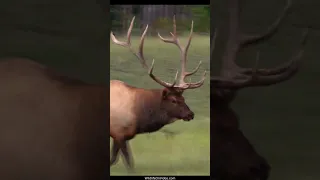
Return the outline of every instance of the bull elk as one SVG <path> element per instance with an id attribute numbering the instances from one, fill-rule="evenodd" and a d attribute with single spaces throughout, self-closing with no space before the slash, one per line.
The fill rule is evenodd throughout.
<path id="1" fill-rule="evenodd" d="M 108 98 L 107 92 L 110 88 L 106 85 L 95 85 L 86 83 L 82 81 L 59 75 L 45 66 L 26 58 L 13 57 L 0 59 L 0 97 L 1 101 L 0 108 L 0 175 L 1 179 L 12 180 L 34 179 L 61 180 L 80 180 L 97 179 L 101 180 L 105 179 L 109 176 L 107 171 L 109 154 L 107 145 L 108 135 L 106 128 L 108 124 L 106 120 L 107 116 Z"/>
<path id="2" fill-rule="evenodd" d="M 173 83 L 169 83 L 161 80 L 153 74 L 154 60 L 153 61 L 151 67 L 148 66 L 143 54 L 144 40 L 148 29 L 147 25 L 141 37 L 138 54 L 131 47 L 130 37 L 134 22 L 134 16 L 127 33 L 127 41 L 123 42 L 116 39 L 116 38 L 111 31 L 111 40 L 116 44 L 130 49 L 130 50 L 140 61 L 144 68 L 148 69 L 148 74 L 152 80 L 153 80 L 165 88 L 159 89 L 146 89 L 134 87 L 117 80 L 110 80 L 110 135 L 113 139 L 110 162 L 111 166 L 117 162 L 120 149 L 124 156 L 128 170 L 133 170 L 132 156 L 127 141 L 132 139 L 138 134 L 153 132 L 157 131 L 166 125 L 174 122 L 179 119 L 183 119 L 185 121 L 191 121 L 194 117 L 194 113 L 187 105 L 183 96 L 183 92 L 188 89 L 193 89 L 201 87 L 204 83 L 206 72 L 204 72 L 201 80 L 195 83 L 185 82 L 185 78 L 196 73 L 201 65 L 201 61 L 193 71 L 187 73 L 186 69 L 187 53 L 191 42 L 193 30 L 193 21 L 191 25 L 191 31 L 187 43 L 185 47 L 182 46 L 177 36 L 175 18 L 173 18 L 173 28 L 172 39 L 167 39 L 158 34 L 159 38 L 164 42 L 174 44 L 179 48 L 181 55 L 181 70 L 179 84 L 177 84 L 178 70 L 175 76 Z"/>
<path id="3" fill-rule="evenodd" d="M 264 180 L 268 179 L 269 173 L 271 167 L 263 157 L 259 155 L 239 128 L 239 118 L 235 112 L 230 106 L 231 102 L 236 98 L 237 91 L 243 88 L 250 87 L 267 86 L 286 81 L 295 75 L 299 67 L 298 64 L 303 54 L 303 48 L 306 42 L 308 30 L 303 35 L 301 45 L 297 53 L 293 55 L 291 61 L 277 67 L 268 69 L 248 68 L 240 67 L 236 65 L 236 61 L 239 51 L 246 46 L 254 44 L 270 38 L 276 31 L 280 23 L 291 5 L 291 1 L 289 0 L 282 13 L 268 29 L 265 33 L 254 35 L 243 34 L 239 32 L 239 0 L 228 0 L 229 19 L 228 24 L 229 28 L 226 46 L 222 59 L 223 62 L 220 76 L 211 76 L 210 80 L 211 94 L 211 114 L 213 118 L 211 121 L 213 129 L 211 127 L 212 152 L 211 156 L 213 164 L 211 166 L 213 169 L 211 175 L 219 180 Z M 215 47 L 213 42 L 211 53 Z M 214 40 L 217 36 L 217 33 L 215 33 Z"/>

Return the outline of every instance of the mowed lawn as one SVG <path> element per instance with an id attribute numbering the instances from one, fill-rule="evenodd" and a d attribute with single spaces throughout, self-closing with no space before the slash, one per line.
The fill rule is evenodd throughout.
<path id="1" fill-rule="evenodd" d="M 134 159 L 135 169 L 135 175 L 210 175 L 210 117 L 209 108 L 210 102 L 209 89 L 210 91 L 209 82 L 210 70 L 209 66 L 210 46 L 210 40 L 209 36 L 202 36 L 194 34 L 191 45 L 189 49 L 187 67 L 189 71 L 196 66 L 201 59 L 202 64 L 197 74 L 192 76 L 192 82 L 199 81 L 205 69 L 207 72 L 205 84 L 201 88 L 185 91 L 184 96 L 188 105 L 195 113 L 195 119 L 189 122 L 179 121 L 164 127 L 163 129 L 178 133 L 172 137 L 167 138 L 164 133 L 160 132 L 139 135 L 130 141 Z M 138 59 L 126 48 L 111 44 L 110 78 L 123 81 L 134 86 L 144 88 L 163 88 L 155 82 L 149 77 L 147 72 L 141 65 Z M 177 69 L 180 69 L 180 60 L 179 51 L 177 47 L 171 44 L 164 43 L 157 38 L 146 36 L 144 52 L 148 64 L 151 65 L 153 59 L 155 59 L 154 70 L 154 74 L 164 80 L 172 82 Z M 121 157 L 118 163 L 110 168 L 111 175 L 133 175 L 127 173 Z M 139 43 L 140 37 L 132 37 L 131 43 L 136 50 Z M 180 37 L 182 45 L 186 43 L 187 37 Z M 117 37 L 122 40 L 124 38 Z"/>

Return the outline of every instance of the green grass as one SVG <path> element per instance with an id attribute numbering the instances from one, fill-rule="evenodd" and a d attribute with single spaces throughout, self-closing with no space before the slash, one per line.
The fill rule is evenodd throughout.
<path id="1" fill-rule="evenodd" d="M 210 73 L 209 58 L 210 40 L 209 36 L 204 36 L 194 35 L 188 54 L 189 56 L 187 66 L 189 70 L 193 69 L 201 59 L 202 64 L 197 74 L 192 77 L 192 81 L 196 81 L 200 80 L 203 70 L 207 70 L 207 78 L 205 83 L 201 88 L 193 90 L 188 90 L 183 94 L 189 107 L 195 112 L 195 120 L 188 122 L 179 121 L 169 125 L 165 126 L 164 129 L 176 132 L 178 133 L 171 138 L 167 138 L 163 133 L 157 132 L 146 135 L 139 135 L 130 141 L 134 159 L 135 167 L 135 175 L 210 175 L 210 136 L 209 89 L 209 79 Z M 148 76 L 147 71 L 143 69 L 137 58 L 127 49 L 111 44 L 110 78 L 120 80 L 137 87 L 146 88 L 162 88 Z M 173 81 L 176 70 L 180 69 L 179 49 L 173 45 L 161 42 L 158 38 L 147 37 L 145 41 L 144 53 L 149 65 L 155 58 L 155 63 L 154 74 L 167 81 Z M 128 175 L 121 158 L 117 164 L 111 167 L 110 172 L 111 175 Z M 132 44 L 136 50 L 139 43 L 139 37 L 132 37 Z M 185 44 L 187 38 L 180 37 L 181 43 Z"/>

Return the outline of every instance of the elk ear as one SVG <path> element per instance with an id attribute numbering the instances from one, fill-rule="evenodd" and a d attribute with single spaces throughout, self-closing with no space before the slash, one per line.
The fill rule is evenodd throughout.
<path id="1" fill-rule="evenodd" d="M 168 96 L 170 92 L 167 88 L 164 88 L 162 92 L 162 99 L 166 99 Z"/>

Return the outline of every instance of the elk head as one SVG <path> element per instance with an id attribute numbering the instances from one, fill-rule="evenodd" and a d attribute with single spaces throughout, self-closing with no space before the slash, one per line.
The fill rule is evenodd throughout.
<path id="1" fill-rule="evenodd" d="M 232 180 L 236 179 L 257 180 L 255 179 L 266 180 L 269 175 L 270 167 L 266 160 L 258 154 L 239 128 L 239 119 L 234 111 L 231 109 L 230 104 L 236 97 L 237 91 L 243 88 L 250 87 L 267 86 L 279 83 L 288 80 L 297 72 L 299 65 L 299 61 L 303 54 L 303 48 L 306 42 L 307 30 L 303 35 L 300 47 L 292 57 L 290 61 L 274 68 L 266 69 L 258 69 L 257 66 L 259 58 L 259 51 L 256 57 L 256 64 L 254 68 L 246 68 L 240 67 L 236 64 L 236 60 L 240 51 L 245 47 L 268 39 L 275 33 L 280 23 L 291 5 L 291 1 L 287 0 L 287 4 L 282 13 L 270 27 L 264 33 L 255 35 L 250 35 L 239 32 L 239 0 L 228 0 L 229 22 L 229 29 L 226 46 L 222 59 L 222 69 L 219 76 L 211 76 L 210 80 L 211 94 L 211 113 L 212 117 L 211 122 L 213 127 L 211 131 L 213 153 L 211 156 L 213 160 L 214 175 L 217 179 Z M 211 54 L 214 49 L 214 42 L 217 36 L 216 31 L 211 46 Z"/>
<path id="2" fill-rule="evenodd" d="M 127 35 L 127 41 L 118 41 L 111 31 L 111 38 L 114 43 L 121 46 L 128 48 L 140 61 L 140 62 L 145 69 L 148 69 L 148 73 L 151 78 L 160 85 L 164 87 L 161 92 L 161 98 L 160 109 L 162 109 L 171 117 L 178 119 L 182 119 L 186 121 L 189 121 L 194 118 L 194 114 L 187 105 L 183 96 L 183 92 L 188 89 L 193 89 L 201 87 L 203 84 L 205 79 L 206 71 L 204 73 L 201 80 L 197 82 L 193 83 L 189 82 L 189 83 L 185 82 L 186 77 L 188 77 L 196 73 L 201 65 L 201 60 L 197 66 L 192 72 L 187 72 L 186 69 L 187 53 L 191 42 L 193 31 L 193 20 L 191 26 L 191 31 L 187 43 L 185 47 L 181 45 L 179 40 L 177 36 L 176 28 L 176 24 L 175 17 L 173 19 L 173 32 L 171 32 L 172 37 L 171 39 L 163 38 L 158 32 L 158 36 L 164 43 L 170 43 L 176 45 L 179 49 L 181 57 L 181 71 L 178 85 L 177 82 L 179 72 L 177 70 L 173 83 L 166 82 L 160 79 L 153 74 L 154 64 L 154 59 L 150 68 L 147 64 L 143 53 L 144 41 L 148 28 L 148 24 L 146 27 L 142 35 L 140 41 L 138 54 L 133 50 L 131 46 L 131 33 L 133 26 L 135 17 L 133 17 L 128 30 Z"/>

